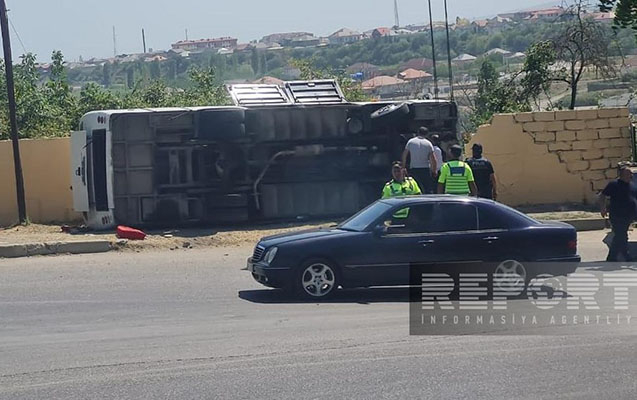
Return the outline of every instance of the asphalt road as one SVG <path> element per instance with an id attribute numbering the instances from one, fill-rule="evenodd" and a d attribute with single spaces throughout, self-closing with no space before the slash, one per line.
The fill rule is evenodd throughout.
<path id="1" fill-rule="evenodd" d="M 574 337 L 572 327 L 560 327 L 551 335 L 409 336 L 409 306 L 405 289 L 374 289 L 345 292 L 332 302 L 320 304 L 299 302 L 256 284 L 242 268 L 253 248 L 237 248 L 130 254 L 121 253 L 0 260 L 0 399 L 155 399 L 222 399 L 239 398 L 308 399 L 321 398 L 372 399 L 391 398 L 480 399 L 597 398 L 635 399 L 637 342 L 634 327 L 619 324 L 596 326 Z M 580 252 L 588 262 L 606 257 L 599 231 L 580 235 Z"/>

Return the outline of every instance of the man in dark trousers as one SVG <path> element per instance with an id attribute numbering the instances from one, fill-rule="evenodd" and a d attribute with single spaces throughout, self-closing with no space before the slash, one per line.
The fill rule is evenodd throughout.
<path id="1" fill-rule="evenodd" d="M 438 169 L 437 163 L 434 153 L 434 148 L 431 142 L 426 137 L 428 134 L 428 129 L 425 127 L 421 127 L 418 132 L 417 136 L 408 141 L 402 155 L 402 165 L 407 167 L 407 157 L 409 156 L 410 160 L 409 169 L 409 173 L 416 181 L 424 194 L 432 194 L 435 190 L 435 184 L 434 177 Z"/>
<path id="2" fill-rule="evenodd" d="M 628 249 L 628 232 L 630 225 L 637 216 L 637 189 L 632 183 L 632 172 L 629 168 L 625 167 L 620 169 L 619 179 L 610 182 L 600 194 L 599 199 L 599 203 L 602 217 L 606 218 L 610 210 L 610 220 L 614 236 L 611 243 L 607 260 L 611 262 L 624 261 L 631 261 Z M 610 206 L 607 210 L 606 203 L 606 198 L 610 198 Z"/>
<path id="3" fill-rule="evenodd" d="M 483 157 L 483 146 L 476 142 L 472 147 L 473 157 L 467 159 L 466 161 L 471 168 L 478 190 L 478 197 L 497 200 L 497 188 L 496 179 L 493 167 L 490 161 Z"/>

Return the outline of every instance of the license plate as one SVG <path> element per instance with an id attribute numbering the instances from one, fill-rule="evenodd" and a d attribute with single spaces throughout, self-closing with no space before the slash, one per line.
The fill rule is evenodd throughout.
<path id="1" fill-rule="evenodd" d="M 247 262 L 247 271 L 252 272 L 254 272 L 254 268 L 253 264 L 249 259 Z"/>

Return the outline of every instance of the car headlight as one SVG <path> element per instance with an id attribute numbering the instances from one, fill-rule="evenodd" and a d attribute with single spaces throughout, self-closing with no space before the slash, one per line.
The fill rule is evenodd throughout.
<path id="1" fill-rule="evenodd" d="M 269 264 L 273 261 L 277 253 L 278 249 L 277 247 L 273 247 L 267 251 L 264 257 L 264 261 Z"/>

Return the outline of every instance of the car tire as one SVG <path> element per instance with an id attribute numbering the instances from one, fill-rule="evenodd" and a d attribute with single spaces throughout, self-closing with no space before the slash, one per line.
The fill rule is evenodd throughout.
<path id="1" fill-rule="evenodd" d="M 382 107 L 371 113 L 371 119 L 377 119 L 389 117 L 393 117 L 399 115 L 405 115 L 409 113 L 409 107 L 407 103 L 393 103 Z"/>
<path id="2" fill-rule="evenodd" d="M 532 273 L 524 263 L 515 258 L 511 258 L 497 263 L 493 273 L 493 288 L 505 292 L 510 291 L 512 292 L 520 289 L 520 286 L 523 285 L 522 293 L 524 293 L 529 283 L 533 277 Z"/>
<path id="3" fill-rule="evenodd" d="M 306 262 L 299 268 L 293 279 L 292 287 L 296 295 L 303 299 L 316 301 L 324 300 L 333 297 L 341 282 L 340 271 L 334 264 L 324 259 L 314 259 Z"/>

